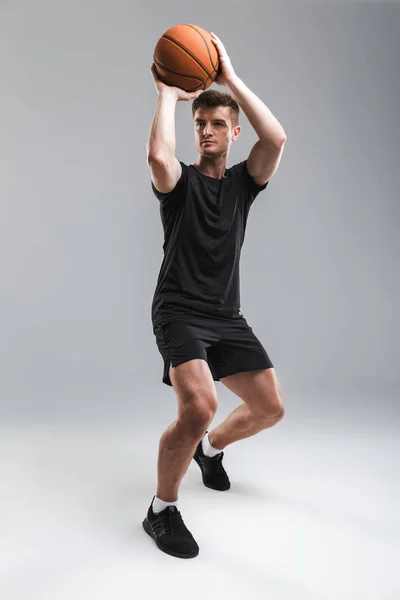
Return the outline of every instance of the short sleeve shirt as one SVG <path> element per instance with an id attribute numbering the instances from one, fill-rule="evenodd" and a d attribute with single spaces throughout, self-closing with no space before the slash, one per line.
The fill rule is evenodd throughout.
<path id="1" fill-rule="evenodd" d="M 160 193 L 151 182 L 153 192 L 160 202 L 160 213 L 164 232 L 163 259 L 152 303 L 152 325 L 172 319 L 178 314 L 201 314 L 226 318 L 234 318 L 240 316 L 240 296 L 239 263 L 249 210 L 256 196 L 266 187 L 268 182 L 262 185 L 257 185 L 247 170 L 247 161 L 243 161 L 226 170 L 222 179 L 217 179 L 202 174 L 192 165 L 181 163 L 182 173 L 174 189 L 167 193 Z"/>

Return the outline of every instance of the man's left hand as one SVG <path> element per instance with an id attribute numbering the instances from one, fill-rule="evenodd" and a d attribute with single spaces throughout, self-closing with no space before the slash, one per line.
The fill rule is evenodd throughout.
<path id="1" fill-rule="evenodd" d="M 232 66 L 232 64 L 224 46 L 219 38 L 211 31 L 211 38 L 218 52 L 219 58 L 219 68 L 218 75 L 215 80 L 215 83 L 222 86 L 226 86 L 236 78 L 236 74 Z"/>

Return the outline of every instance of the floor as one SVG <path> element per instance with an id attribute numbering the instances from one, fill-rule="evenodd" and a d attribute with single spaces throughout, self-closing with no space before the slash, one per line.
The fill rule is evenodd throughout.
<path id="1" fill-rule="evenodd" d="M 112 398 L 108 391 L 66 392 L 51 404 L 51 398 L 27 398 L 2 419 L 0 431 L 0 498 L 2 518 L 0 539 L 2 595 L 5 599 L 53 600 L 198 599 L 208 597 L 237 600 L 400 600 L 400 549 L 399 416 L 396 399 L 359 398 L 292 396 L 284 419 L 276 427 L 226 448 L 224 464 L 233 485 L 228 492 L 219 492 L 203 487 L 198 466 L 192 462 L 181 486 L 179 502 L 183 518 L 200 546 L 200 556 L 189 560 L 176 559 L 159 551 L 140 525 L 154 493 L 158 442 L 161 432 L 175 418 L 173 392 L 161 384 L 140 397 L 141 411 L 136 410 L 134 395 L 129 389 Z M 218 383 L 220 406 L 214 422 L 218 424 L 238 403 L 235 397 Z"/>

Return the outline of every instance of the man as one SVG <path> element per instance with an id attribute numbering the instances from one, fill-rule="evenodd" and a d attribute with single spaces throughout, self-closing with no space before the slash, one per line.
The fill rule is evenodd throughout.
<path id="1" fill-rule="evenodd" d="M 163 382 L 174 387 L 178 402 L 178 417 L 162 435 L 159 446 L 157 490 L 142 525 L 162 551 L 180 558 L 189 558 L 198 555 L 199 546 L 184 523 L 178 507 L 178 492 L 181 481 L 193 457 L 200 467 L 204 484 L 211 489 L 222 491 L 229 489 L 230 481 L 222 463 L 223 449 L 230 444 L 253 435 L 277 423 L 284 415 L 281 390 L 272 362 L 240 311 L 239 262 L 249 209 L 257 194 L 265 188 L 278 167 L 286 139 L 283 128 L 265 105 L 236 75 L 226 51 L 218 37 L 211 34 L 219 55 L 220 69 L 216 83 L 227 88 L 231 94 L 211 90 L 190 93 L 161 83 L 153 63 L 152 72 L 158 93 L 158 102 L 148 141 L 147 152 L 153 191 L 160 201 L 160 211 L 165 234 L 164 255 L 152 305 L 152 321 L 158 347 L 164 361 Z M 192 108 L 198 157 L 194 165 L 186 165 L 175 158 L 175 102 L 193 100 Z M 238 120 L 240 106 L 259 137 L 246 160 L 227 169 L 226 164 L 231 145 L 240 135 Z M 217 396 L 214 381 L 220 381 L 244 402 L 221 424 L 209 433 L 208 428 L 217 408 Z"/>

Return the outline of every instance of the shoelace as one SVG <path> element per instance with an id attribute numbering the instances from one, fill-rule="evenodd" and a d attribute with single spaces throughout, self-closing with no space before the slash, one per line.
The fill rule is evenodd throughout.
<path id="1" fill-rule="evenodd" d="M 215 464 L 217 473 L 225 473 L 225 470 L 222 464 L 223 454 L 222 452 L 221 454 L 217 455 Z"/>
<path id="2" fill-rule="evenodd" d="M 217 455 L 214 457 L 204 457 L 207 459 L 208 467 L 212 466 L 212 471 L 217 474 L 225 474 L 226 472 L 222 464 L 222 460 L 224 455 L 222 451 L 221 453 Z"/>
<path id="3" fill-rule="evenodd" d="M 152 524 L 153 529 L 157 535 L 166 534 L 171 534 L 175 530 L 181 530 L 185 528 L 184 522 L 181 515 L 179 511 L 168 510 L 167 512 L 160 516 L 155 519 Z"/>

